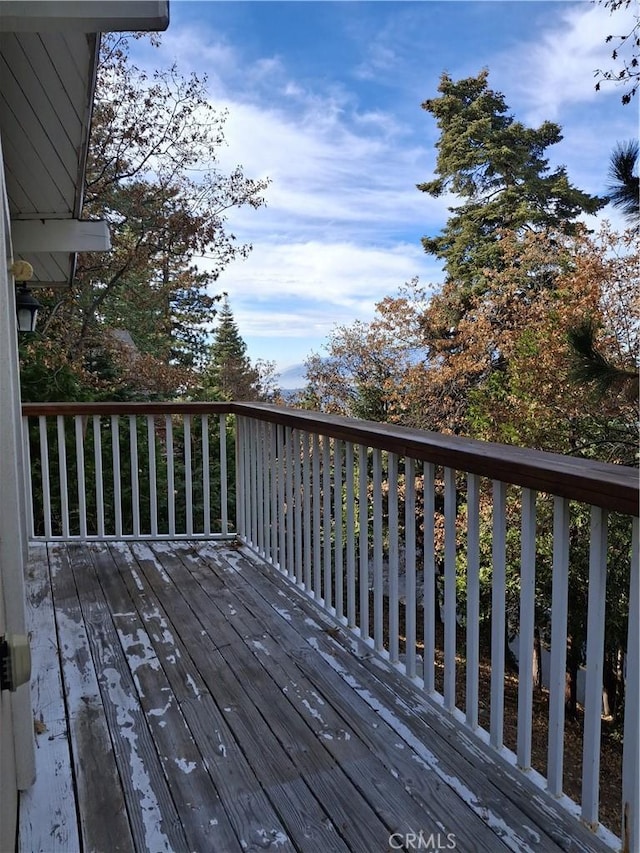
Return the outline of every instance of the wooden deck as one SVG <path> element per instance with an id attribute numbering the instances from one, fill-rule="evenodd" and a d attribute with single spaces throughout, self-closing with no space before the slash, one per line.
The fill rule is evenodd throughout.
<path id="1" fill-rule="evenodd" d="M 529 851 L 601 851 L 609 849 L 545 795 L 453 723 L 385 663 L 335 625 L 273 569 L 243 551 L 218 543 L 132 543 L 40 545 L 32 548 L 28 577 L 30 625 L 34 668 L 33 693 L 37 735 L 38 781 L 20 800 L 20 853 L 94 851 L 195 851 L 201 853 L 273 850 L 284 851 L 381 853 L 388 850 Z"/>

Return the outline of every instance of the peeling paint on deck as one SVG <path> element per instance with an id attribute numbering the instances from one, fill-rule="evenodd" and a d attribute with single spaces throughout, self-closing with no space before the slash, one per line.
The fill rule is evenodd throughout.
<path id="1" fill-rule="evenodd" d="M 120 672 L 107 666 L 103 672 L 101 681 L 106 688 L 111 702 L 116 709 L 118 725 L 122 736 L 129 744 L 130 752 L 128 757 L 131 781 L 134 789 L 139 793 L 139 803 L 147 849 L 162 853 L 171 853 L 172 847 L 168 837 L 161 830 L 159 824 L 161 816 L 159 804 L 151 784 L 151 780 L 137 746 L 138 738 L 134 731 L 134 714 L 139 708 L 138 702 L 123 689 Z"/>
<path id="2" fill-rule="evenodd" d="M 401 736 L 414 752 L 412 759 L 427 771 L 435 772 L 439 778 L 451 788 L 471 810 L 480 816 L 496 833 L 509 848 L 520 853 L 534 853 L 528 842 L 535 843 L 539 841 L 538 833 L 532 833 L 532 837 L 526 839 L 503 820 L 484 805 L 479 797 L 460 779 L 447 773 L 441 766 L 437 756 L 425 747 L 422 741 L 416 737 L 404 723 L 364 687 L 357 680 L 335 657 L 322 649 L 318 641 L 311 637 L 306 640 L 361 698 L 389 725 Z"/>

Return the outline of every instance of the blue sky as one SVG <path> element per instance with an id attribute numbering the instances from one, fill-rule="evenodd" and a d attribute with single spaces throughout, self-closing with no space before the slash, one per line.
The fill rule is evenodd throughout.
<path id="1" fill-rule="evenodd" d="M 332 327 L 373 317 L 375 303 L 415 276 L 434 289 L 443 278 L 437 261 L 424 253 L 419 239 L 444 227 L 453 198 L 434 199 L 416 189 L 416 184 L 432 178 L 436 155 L 437 127 L 420 103 L 437 95 L 438 78 L 445 69 L 455 80 L 488 68 L 490 87 L 503 92 L 514 117 L 533 127 L 548 118 L 561 124 L 565 140 L 547 150 L 552 166 L 566 164 L 571 180 L 584 191 L 604 193 L 609 155 L 616 142 L 637 136 L 637 103 L 623 108 L 618 89 L 606 85 L 594 92 L 594 68 L 611 66 L 606 34 L 622 31 L 624 19 L 586 0 L 555 2 L 536 0 L 453 2 L 381 0 L 374 2 L 226 2 L 171 0 L 171 24 L 157 51 L 136 44 L 135 59 L 160 67 L 176 62 L 183 73 L 207 73 L 212 104 L 229 111 L 220 163 L 226 169 L 241 163 L 248 177 L 270 177 L 266 208 L 230 213 L 229 229 L 254 247 L 249 259 L 233 263 L 219 280 L 219 289 L 228 291 L 231 306 L 252 358 L 275 360 L 286 387 L 300 384 L 296 369 L 312 351 L 320 351 Z M 604 214 L 616 224 L 622 220 L 610 207 Z"/>

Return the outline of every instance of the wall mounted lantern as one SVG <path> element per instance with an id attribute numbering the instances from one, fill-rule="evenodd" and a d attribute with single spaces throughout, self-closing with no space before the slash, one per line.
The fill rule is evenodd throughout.
<path id="1" fill-rule="evenodd" d="M 42 306 L 32 294 L 27 285 L 27 281 L 33 277 L 33 266 L 26 261 L 18 260 L 11 265 L 10 271 L 17 283 L 16 296 L 17 328 L 19 332 L 35 332 L 38 311 Z"/>
<path id="2" fill-rule="evenodd" d="M 26 286 L 24 282 L 18 285 L 16 292 L 16 304 L 18 332 L 34 332 L 36 328 L 38 310 L 42 307 L 41 303 L 33 296 L 30 290 Z"/>

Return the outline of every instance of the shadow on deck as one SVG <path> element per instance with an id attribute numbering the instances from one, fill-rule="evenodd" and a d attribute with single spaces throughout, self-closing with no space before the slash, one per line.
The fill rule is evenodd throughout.
<path id="1" fill-rule="evenodd" d="M 34 663 L 33 698 L 36 717 L 38 780 L 21 798 L 19 852 L 42 851 L 192 851 L 210 853 L 263 850 L 376 853 L 397 849 L 480 851 L 599 851 L 610 849 L 494 753 L 475 741 L 380 658 L 324 616 L 278 572 L 244 551 L 221 543 L 109 543 L 34 545 L 28 571 L 28 604 Z"/>

